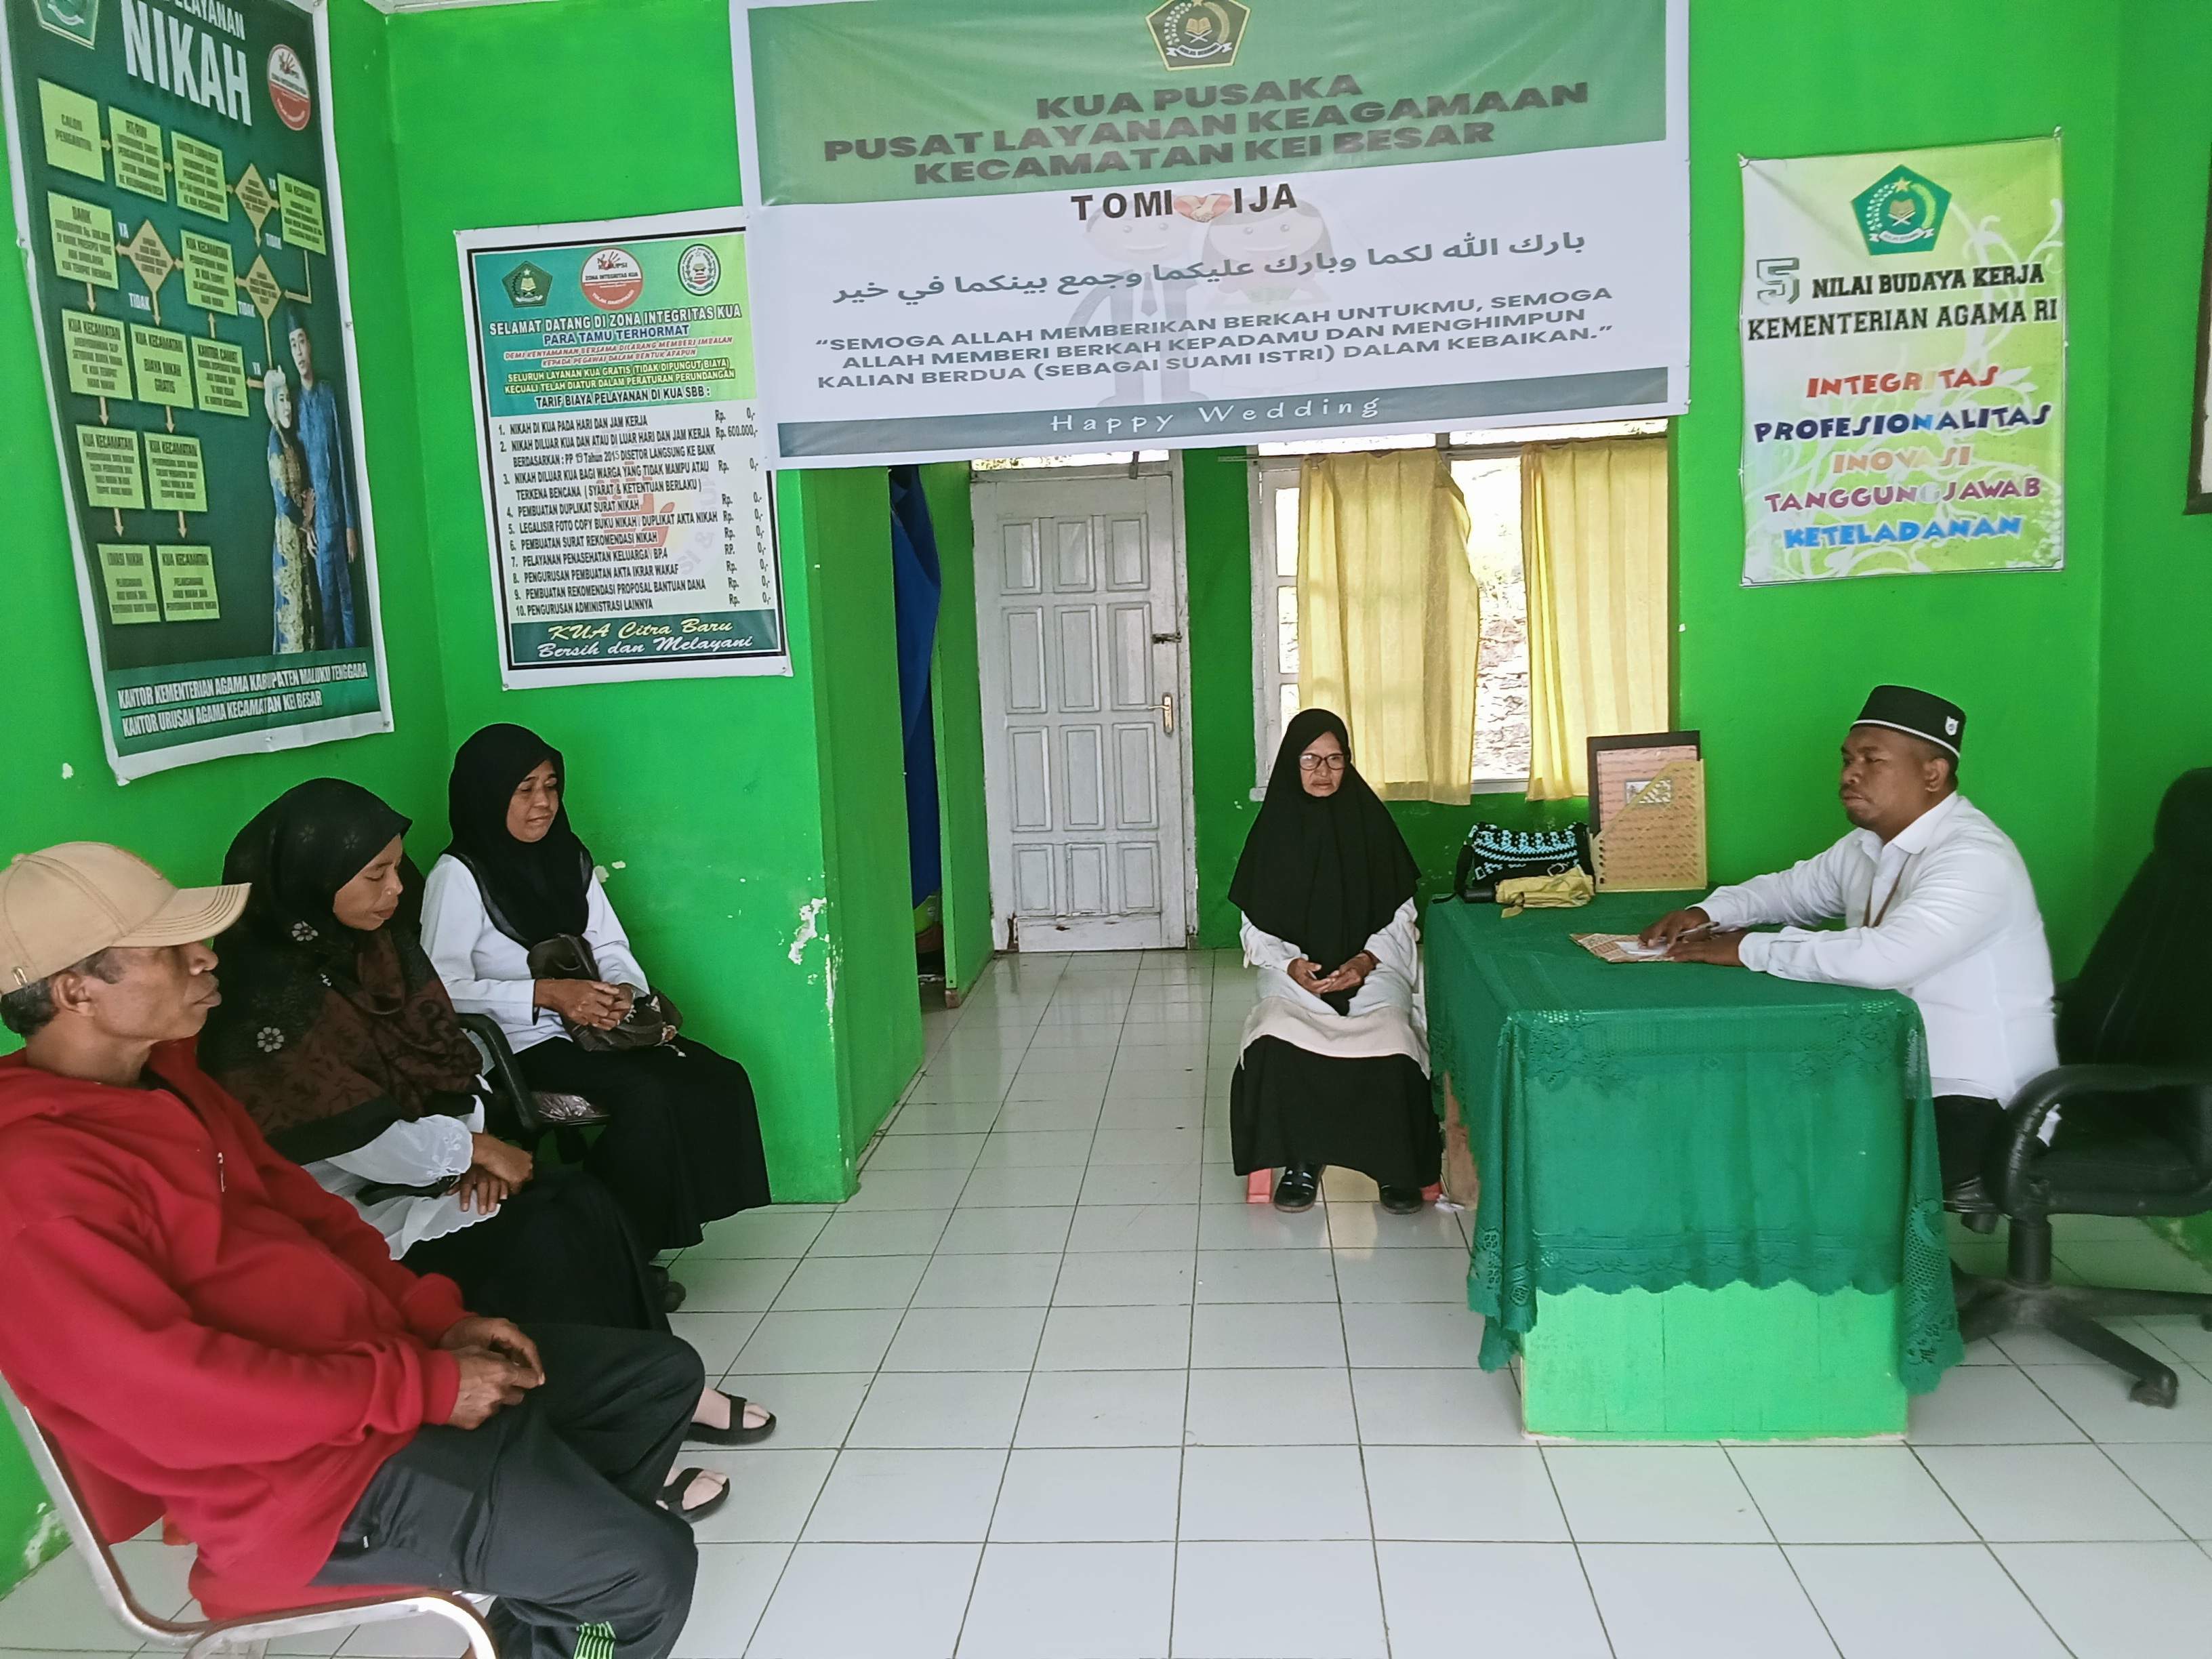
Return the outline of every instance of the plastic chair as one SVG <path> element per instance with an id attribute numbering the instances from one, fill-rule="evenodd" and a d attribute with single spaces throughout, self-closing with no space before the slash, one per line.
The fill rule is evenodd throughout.
<path id="1" fill-rule="evenodd" d="M 132 1592 L 105 1539 L 91 1520 L 90 1510 L 62 1452 L 2 1378 L 0 1394 L 33 1464 L 108 1610 L 136 1640 L 185 1653 L 191 1659 L 220 1652 L 259 1653 L 277 1638 L 425 1615 L 444 1619 L 465 1636 L 472 1659 L 498 1659 L 494 1636 L 476 1608 L 459 1597 L 427 1589 L 355 1597 L 230 1620 L 180 1621 L 158 1617 L 144 1608 Z"/>

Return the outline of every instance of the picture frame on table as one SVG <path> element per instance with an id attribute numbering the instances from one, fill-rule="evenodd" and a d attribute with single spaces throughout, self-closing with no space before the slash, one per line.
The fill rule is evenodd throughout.
<path id="1" fill-rule="evenodd" d="M 2208 176 L 2208 202 L 2205 245 L 2196 326 L 2197 371 L 2191 413 L 2191 439 L 2185 512 L 2188 514 L 2212 513 L 2212 176 Z"/>
<path id="2" fill-rule="evenodd" d="M 1701 732 L 1687 731 L 1593 737 L 1588 738 L 1588 759 L 1589 827 L 1593 837 L 1601 832 L 1608 817 L 1620 810 L 1663 766 L 1674 762 L 1701 759 Z"/>

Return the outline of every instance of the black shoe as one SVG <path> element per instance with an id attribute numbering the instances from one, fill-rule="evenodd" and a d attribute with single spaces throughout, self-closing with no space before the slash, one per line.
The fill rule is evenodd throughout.
<path id="1" fill-rule="evenodd" d="M 1381 1185 L 1379 1188 L 1380 1203 L 1386 1211 L 1394 1214 L 1411 1214 L 1426 1206 L 1422 1189 L 1407 1186 Z"/>
<path id="2" fill-rule="evenodd" d="M 668 1270 L 659 1266 L 648 1264 L 647 1273 L 649 1286 L 658 1295 L 663 1314 L 673 1314 L 684 1305 L 687 1294 L 685 1286 L 673 1280 Z"/>
<path id="3" fill-rule="evenodd" d="M 1988 1192 L 1984 1178 L 1978 1175 L 1944 1188 L 1943 1203 L 1945 1209 L 1963 1214 L 1996 1214 L 1996 1207 Z"/>
<path id="4" fill-rule="evenodd" d="M 1322 1170 L 1319 1165 L 1296 1164 L 1285 1166 L 1277 1181 L 1273 1198 L 1273 1207 L 1286 1212 L 1302 1212 L 1310 1209 L 1316 1200 Z"/>

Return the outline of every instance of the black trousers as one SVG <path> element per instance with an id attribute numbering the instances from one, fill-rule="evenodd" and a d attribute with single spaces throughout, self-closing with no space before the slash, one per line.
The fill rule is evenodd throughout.
<path id="1" fill-rule="evenodd" d="M 1993 1099 L 1963 1096 L 1936 1097 L 1934 1103 L 1942 1185 L 1947 1190 L 1984 1172 L 1987 1157 L 2005 1120 L 2003 1105 Z"/>
<path id="2" fill-rule="evenodd" d="M 455 1280 L 471 1311 L 509 1319 L 533 1330 L 540 1324 L 568 1324 L 664 1332 L 669 1328 L 658 1287 L 647 1279 L 644 1256 L 617 1200 L 587 1170 L 540 1164 L 529 1182 L 486 1220 L 414 1246 L 402 1260 L 414 1272 L 441 1273 Z"/>
<path id="3" fill-rule="evenodd" d="M 754 1092 L 743 1066 L 689 1037 L 649 1049 L 587 1053 L 564 1036 L 532 1046 L 518 1056 L 519 1067 L 533 1089 L 575 1093 L 608 1111 L 611 1119 L 596 1134 L 586 1165 L 621 1203 L 639 1243 L 649 1255 L 698 1243 L 705 1224 L 770 1201 L 768 1176 Z"/>
<path id="4" fill-rule="evenodd" d="M 705 1383 L 699 1356 L 679 1339 L 657 1334 L 549 1324 L 530 1332 L 540 1349 L 547 1380 L 520 1405 L 501 1411 L 476 1430 L 427 1426 L 381 1468 L 347 1522 L 337 1547 L 313 1582 L 321 1587 L 406 1585 L 496 1595 L 491 1621 L 504 1659 L 574 1659 L 581 1630 L 604 1625 L 622 1659 L 665 1659 L 688 1619 L 698 1559 L 689 1525 L 655 1505 Z"/>

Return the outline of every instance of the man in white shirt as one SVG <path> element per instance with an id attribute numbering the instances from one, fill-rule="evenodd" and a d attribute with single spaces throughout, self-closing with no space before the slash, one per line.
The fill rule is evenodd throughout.
<path id="1" fill-rule="evenodd" d="M 1699 905 L 1668 914 L 1644 931 L 1646 944 L 1668 943 L 1672 959 L 1742 966 L 1788 979 L 1903 991 L 1918 1006 L 1925 1026 L 1946 1197 L 1954 1208 L 1985 1207 L 1983 1163 L 2007 1103 L 2025 1082 L 2057 1064 L 2050 957 L 2031 879 L 2011 840 L 1957 790 L 1965 714 L 1947 700 L 1906 687 L 1876 687 L 1843 744 L 1839 797 L 1854 830 L 1825 852 L 1784 871 L 1717 890 Z M 1814 929 L 1841 917 L 1842 930 Z M 1778 922 L 1775 933 L 1745 931 Z"/>

